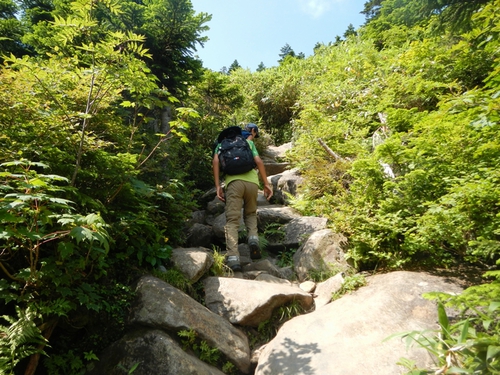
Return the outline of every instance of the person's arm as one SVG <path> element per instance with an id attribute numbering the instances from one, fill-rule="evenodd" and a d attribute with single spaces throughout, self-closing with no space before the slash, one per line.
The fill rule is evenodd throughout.
<path id="1" fill-rule="evenodd" d="M 213 159 L 212 164 L 213 170 L 213 174 L 218 198 L 222 201 L 225 202 L 225 198 L 223 189 L 220 183 L 220 173 L 219 162 L 219 158 L 217 153 L 215 153 Z"/>
<path id="2" fill-rule="evenodd" d="M 257 166 L 257 168 L 262 179 L 264 184 L 264 195 L 268 201 L 269 201 L 272 196 L 273 196 L 273 192 L 272 188 L 267 179 L 267 177 L 264 164 L 260 156 L 254 156 L 254 160 Z"/>

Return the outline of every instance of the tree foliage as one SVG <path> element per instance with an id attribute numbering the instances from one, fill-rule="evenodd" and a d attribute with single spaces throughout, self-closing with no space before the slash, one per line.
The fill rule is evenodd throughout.
<path id="1" fill-rule="evenodd" d="M 1 171 L 0 178 L 0 259 L 2 314 L 14 314 L 14 304 L 23 309 L 31 305 L 37 317 L 36 326 L 47 339 L 53 330 L 83 319 L 88 336 L 78 342 L 78 354 L 71 358 L 73 372 L 84 367 L 82 354 L 105 344 L 124 326 L 126 306 L 131 297 L 128 285 L 138 272 L 168 261 L 172 244 L 183 242 L 183 222 L 193 202 L 189 187 L 178 179 L 180 171 L 165 169 L 171 163 L 167 145 L 185 142 L 188 122 L 194 112 L 178 105 L 179 101 L 165 90 L 146 62 L 151 59 L 144 36 L 109 26 L 100 15 L 118 17 L 124 13 L 121 4 L 111 1 L 93 2 L 79 1 L 55 3 L 48 19 L 32 25 L 34 33 L 25 35 L 42 55 L 17 58 L 12 54 L 1 69 L 0 152 Z M 49 348 L 53 360 L 46 365 L 53 369 L 61 355 L 68 355 L 68 342 L 74 341 L 67 335 Z M 171 121 L 163 127 L 159 113 L 173 106 Z M 90 337 L 104 322 L 108 336 Z M 27 373 L 32 373 L 37 366 L 29 363 Z"/>

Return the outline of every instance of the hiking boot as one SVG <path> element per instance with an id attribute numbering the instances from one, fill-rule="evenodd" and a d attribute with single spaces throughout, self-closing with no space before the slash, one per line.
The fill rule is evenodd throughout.
<path id="1" fill-rule="evenodd" d="M 228 256 L 226 259 L 226 265 L 234 272 L 238 272 L 242 270 L 241 263 L 240 265 L 240 260 L 238 256 Z"/>
<path id="2" fill-rule="evenodd" d="M 248 244 L 250 248 L 250 258 L 253 259 L 259 259 L 261 258 L 261 254 L 259 244 L 259 238 L 256 236 L 250 236 L 248 239 Z"/>

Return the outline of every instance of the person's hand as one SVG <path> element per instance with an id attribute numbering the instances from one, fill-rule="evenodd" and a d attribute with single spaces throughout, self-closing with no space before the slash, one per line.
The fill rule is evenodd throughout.
<path id="1" fill-rule="evenodd" d="M 269 202 L 270 199 L 273 195 L 273 191 L 270 185 L 269 186 L 268 184 L 264 186 L 264 195 Z"/>
<path id="2" fill-rule="evenodd" d="M 220 186 L 218 186 L 217 189 L 217 196 L 221 201 L 225 202 L 225 196 L 223 188 Z"/>

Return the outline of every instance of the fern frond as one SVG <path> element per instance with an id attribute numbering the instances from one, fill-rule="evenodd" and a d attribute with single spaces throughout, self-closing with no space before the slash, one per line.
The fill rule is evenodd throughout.
<path id="1" fill-rule="evenodd" d="M 40 318 L 39 314 L 32 308 L 28 307 L 25 311 L 17 306 L 16 308 L 17 318 L 5 315 L 1 317 L 11 325 L 9 326 L 0 325 L 0 368 L 8 374 L 11 374 L 15 366 L 23 359 L 37 353 L 46 354 L 43 350 L 38 349 L 39 346 L 44 346 L 49 343 L 43 336 L 39 328 L 36 325 L 34 321 Z"/>

